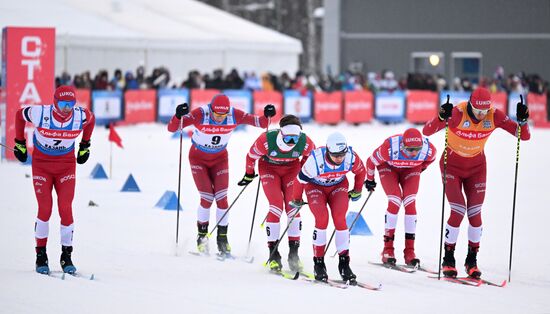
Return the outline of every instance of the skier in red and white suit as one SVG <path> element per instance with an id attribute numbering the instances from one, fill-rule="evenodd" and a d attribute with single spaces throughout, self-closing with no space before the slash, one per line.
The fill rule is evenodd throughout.
<path id="1" fill-rule="evenodd" d="M 310 155 L 314 147 L 312 140 L 303 132 L 300 119 L 293 115 L 286 115 L 279 122 L 280 129 L 272 130 L 259 136 L 250 149 L 246 159 L 246 174 L 238 184 L 242 186 L 249 184 L 255 177 L 255 163 L 259 158 L 258 169 L 263 189 L 269 203 L 269 210 L 266 229 L 271 259 L 269 267 L 273 270 L 278 271 L 282 269 L 281 256 L 276 246 L 280 235 L 280 217 L 285 210 L 289 221 L 296 214 L 288 230 L 289 250 L 288 261 L 290 269 L 295 272 L 303 270 L 303 266 L 299 259 L 298 250 L 300 244 L 301 222 L 300 214 L 288 204 L 292 200 L 294 184 L 298 184 L 296 179 L 301 166 Z"/>
<path id="2" fill-rule="evenodd" d="M 26 142 L 24 131 L 26 122 L 32 123 L 35 128 L 33 138 L 34 148 L 32 158 L 33 183 L 38 204 L 38 213 L 35 224 L 36 252 L 37 256 L 36 265 L 36 272 L 49 274 L 48 258 L 46 252 L 46 248 L 49 231 L 49 220 L 52 213 L 52 188 L 56 189 L 59 214 L 61 219 L 60 228 L 62 250 L 61 263 L 64 272 L 72 273 L 76 271 L 71 259 L 74 224 L 73 225 L 72 206 L 75 189 L 75 158 L 74 151 L 76 138 L 83 132 L 76 160 L 80 164 L 85 163 L 89 156 L 90 139 L 95 125 L 95 118 L 91 112 L 80 107 L 75 107 L 76 101 L 76 94 L 74 88 L 69 86 L 60 86 L 54 91 L 54 105 L 38 105 L 26 107 L 17 111 L 15 117 L 15 155 L 18 160 L 25 163 L 27 156 Z"/>
<path id="3" fill-rule="evenodd" d="M 416 128 L 409 128 L 402 134 L 397 134 L 386 139 L 373 153 L 366 161 L 367 175 L 365 183 L 367 190 L 374 191 L 376 184 L 374 176 L 376 166 L 383 187 L 388 199 L 388 206 L 386 211 L 385 220 L 384 248 L 382 254 L 382 263 L 395 265 L 396 261 L 394 253 L 393 241 L 400 208 L 403 203 L 405 210 L 405 241 L 404 258 L 407 265 L 415 266 L 420 263 L 415 254 L 414 249 L 416 226 L 416 194 L 419 188 L 420 174 L 436 159 L 436 149 Z"/>
<path id="4" fill-rule="evenodd" d="M 219 94 L 214 96 L 210 104 L 197 108 L 190 112 L 187 104 L 178 105 L 175 113 L 168 125 L 168 131 L 173 132 L 190 125 L 194 125 L 195 129 L 191 138 L 192 146 L 189 151 L 189 160 L 193 177 L 201 198 L 200 204 L 197 211 L 197 220 L 198 232 L 197 247 L 200 253 L 208 253 L 207 233 L 210 216 L 210 208 L 215 198 L 217 204 L 216 219 L 219 223 L 217 235 L 217 244 L 220 254 L 229 254 L 231 250 L 227 240 L 228 219 L 230 215 L 225 215 L 224 219 L 219 221 L 228 208 L 227 194 L 229 173 L 228 164 L 228 155 L 226 147 L 233 132 L 238 125 L 243 124 L 264 128 L 268 127 L 268 118 L 275 115 L 275 109 L 273 105 L 265 105 L 263 117 L 246 113 L 231 106 L 227 95 Z"/>
<path id="5" fill-rule="evenodd" d="M 349 199 L 357 202 L 361 197 L 361 191 L 366 172 L 362 162 L 358 155 L 354 152 L 351 146 L 348 147 L 345 137 L 340 133 L 336 132 L 328 136 L 326 146 L 315 149 L 307 160 L 298 174 L 298 180 L 301 184 L 294 186 L 294 198 L 290 205 L 299 208 L 304 204 L 302 200 L 302 189 L 300 185 L 304 184 L 309 207 L 315 218 L 315 228 L 313 233 L 314 271 L 316 280 L 326 281 L 328 277 L 324 260 L 326 241 L 326 233 L 329 217 L 328 204 L 330 208 L 330 212 L 336 231 L 335 242 L 339 257 L 339 272 L 343 280 L 355 283 L 356 277 L 349 265 L 350 260 L 349 253 L 349 232 L 346 220 Z M 345 174 L 350 171 L 355 174 L 354 188 L 348 192 L 348 181 Z"/>
<path id="6" fill-rule="evenodd" d="M 492 107 L 490 91 L 480 87 L 473 91 L 468 102 L 463 102 L 454 107 L 448 101 L 441 106 L 438 117 L 434 118 L 424 126 L 423 134 L 429 136 L 445 128 L 445 120 L 447 120 L 449 128 L 447 154 L 446 177 L 446 195 L 451 208 L 451 212 L 445 228 L 445 254 L 442 265 L 444 276 L 455 277 L 457 274 L 454 255 L 455 246 L 458 236 L 460 223 L 467 212 L 469 222 L 468 235 L 469 243 L 465 266 L 467 274 L 472 277 L 479 278 L 481 273 L 477 266 L 477 253 L 479 249 L 482 230 L 481 211 L 486 189 L 486 160 L 484 150 L 484 146 L 492 132 L 497 128 L 501 128 L 512 135 L 517 136 L 518 124 L 501 111 Z M 521 128 L 521 140 L 527 140 L 531 137 L 527 121 L 529 114 L 528 107 L 518 102 L 517 107 L 517 119 Z M 440 161 L 441 172 L 444 173 L 444 156 Z"/>

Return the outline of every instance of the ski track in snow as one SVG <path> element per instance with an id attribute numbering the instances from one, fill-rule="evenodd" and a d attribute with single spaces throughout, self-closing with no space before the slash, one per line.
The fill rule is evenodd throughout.
<path id="1" fill-rule="evenodd" d="M 176 212 L 153 207 L 167 189 L 177 191 L 179 140 L 173 139 L 162 124 L 117 127 L 125 149 L 114 148 L 113 178 L 108 180 L 91 180 L 88 175 L 99 161 L 109 173 L 109 146 L 106 128 L 97 126 L 92 137 L 91 156 L 86 165 L 77 165 L 77 182 L 73 210 L 75 225 L 73 262 L 85 274 L 95 273 L 95 281 L 69 277 L 65 281 L 34 273 L 34 239 L 33 228 L 37 207 L 31 180 L 31 168 L 14 162 L 0 162 L 0 196 L 3 201 L 0 215 L 0 313 L 157 313 L 175 310 L 185 313 L 322 313 L 341 311 L 362 313 L 550 313 L 550 277 L 546 226 L 550 217 L 546 196 L 550 171 L 542 162 L 547 154 L 546 144 L 550 142 L 550 130 L 533 129 L 531 141 L 521 143 L 515 225 L 512 282 L 504 288 L 486 286 L 470 287 L 429 279 L 427 273 L 407 274 L 371 265 L 367 261 L 379 261 L 387 200 L 380 183 L 362 214 L 375 236 L 351 238 L 351 266 L 361 282 L 383 284 L 383 291 L 370 291 L 351 287 L 345 290 L 311 284 L 302 280 L 292 281 L 269 275 L 262 265 L 268 256 L 265 231 L 258 226 L 267 213 L 268 203 L 261 190 L 251 248 L 255 261 L 251 265 L 237 260 L 217 261 L 215 257 L 205 258 L 187 254 L 195 246 L 198 197 L 187 160 L 190 139 L 184 139 L 183 154 L 179 247 L 175 247 Z M 486 279 L 498 282 L 507 278 L 515 162 L 516 139 L 502 130 L 495 130 L 486 146 L 488 168 L 487 191 L 482 215 L 484 227 L 478 264 Z M 438 162 L 423 173 L 417 199 L 418 218 L 416 252 L 424 265 L 436 270 L 438 265 L 442 185 Z M 328 134 L 337 129 L 344 133 L 363 161 L 389 136 L 404 131 L 409 125 L 383 125 L 374 123 L 357 126 L 341 125 L 337 127 L 306 124 L 303 128 L 318 146 L 323 145 Z M 256 190 L 254 181 L 231 210 L 228 237 L 235 256 L 245 256 Z M 229 202 L 241 191 L 236 184 L 244 173 L 246 152 L 262 130 L 249 127 L 234 133 L 229 145 L 230 171 Z M 303 229 L 300 255 L 307 271 L 313 272 L 311 238 L 313 219 L 307 204 L 302 211 Z M 60 271 L 59 221 L 54 197 L 48 251 L 51 270 Z M 463 220 L 455 257 L 460 275 L 464 275 L 463 264 L 467 248 L 467 219 Z M 396 257 L 401 263 L 404 243 L 403 214 L 401 209 L 396 234 Z M 142 193 L 119 193 L 130 172 L 134 175 Z M 337 258 L 326 257 L 329 277 L 338 279 Z M 444 134 L 442 130 L 430 138 L 438 150 L 438 161 L 443 150 Z M 358 211 L 368 192 L 363 189 L 363 199 L 350 205 L 350 210 Z M 288 246 L 285 238 L 280 248 L 285 267 Z M 215 236 L 210 241 L 211 253 L 215 250 Z M 211 228 L 215 217 L 215 205 L 211 211 Z M 92 199 L 99 207 L 87 207 Z M 446 202 L 445 221 L 450 212 Z M 333 243 L 327 255 L 335 251 Z"/>

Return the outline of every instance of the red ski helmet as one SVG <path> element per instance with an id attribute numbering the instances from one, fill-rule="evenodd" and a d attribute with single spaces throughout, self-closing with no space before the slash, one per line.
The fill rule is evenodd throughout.
<path id="1" fill-rule="evenodd" d="M 216 113 L 221 115 L 226 114 L 229 112 L 230 107 L 230 103 L 229 99 L 226 95 L 222 94 L 217 94 L 219 95 L 214 96 L 210 105 L 211 110 Z"/>
<path id="2" fill-rule="evenodd" d="M 60 105 L 60 104 L 64 104 L 73 108 L 76 103 L 76 94 L 75 90 L 72 86 L 62 85 L 55 90 L 54 95 L 54 110 L 58 113 L 65 115 Z"/>
<path id="3" fill-rule="evenodd" d="M 418 130 L 414 128 L 409 128 L 404 132 L 402 137 L 403 145 L 406 147 L 422 147 L 423 143 L 422 135 L 419 130 Z"/>
<path id="4" fill-rule="evenodd" d="M 490 93 L 488 89 L 481 87 L 477 87 L 472 93 L 470 97 L 470 103 L 475 109 L 482 110 L 487 110 L 491 108 L 491 97 Z"/>

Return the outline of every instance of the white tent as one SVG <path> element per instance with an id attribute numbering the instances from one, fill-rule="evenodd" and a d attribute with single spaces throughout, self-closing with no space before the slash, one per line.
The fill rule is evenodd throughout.
<path id="1" fill-rule="evenodd" d="M 89 70 L 94 74 L 100 69 L 112 70 L 119 68 L 123 70 L 135 70 L 137 66 L 144 65 L 149 72 L 153 67 L 164 66 L 169 68 L 174 79 L 183 79 L 189 70 L 196 69 L 203 73 L 219 68 L 227 71 L 234 67 L 241 72 L 250 71 L 295 72 L 298 68 L 298 57 L 302 50 L 301 43 L 296 39 L 263 27 L 199 2 L 191 0 L 36 0 L 0 0 L 0 26 L 56 27 L 56 75 L 64 71 L 74 74 Z"/>

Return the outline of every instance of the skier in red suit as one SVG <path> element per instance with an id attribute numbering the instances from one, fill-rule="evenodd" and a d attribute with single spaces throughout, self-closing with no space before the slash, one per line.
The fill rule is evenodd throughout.
<path id="1" fill-rule="evenodd" d="M 229 99 L 226 95 L 218 94 L 212 100 L 210 104 L 195 109 L 189 112 L 189 107 L 187 103 L 177 106 L 175 114 L 167 125 L 170 132 L 175 132 L 189 125 L 194 125 L 195 129 L 191 138 L 192 146 L 189 151 L 189 160 L 193 177 L 201 199 L 197 212 L 198 219 L 197 223 L 198 229 L 197 248 L 200 253 L 207 254 L 209 250 L 207 237 L 210 214 L 210 207 L 215 199 L 217 204 L 216 221 L 219 222 L 217 236 L 217 244 L 220 254 L 229 255 L 231 250 L 227 239 L 228 221 L 229 215 L 225 215 L 222 221 L 219 221 L 228 208 L 227 194 L 229 177 L 227 145 L 232 133 L 238 125 L 243 124 L 264 128 L 268 127 L 268 118 L 275 116 L 275 109 L 273 105 L 265 105 L 263 117 L 246 113 L 231 106 Z"/>
<path id="2" fill-rule="evenodd" d="M 521 103 L 517 104 L 517 123 L 513 121 L 505 114 L 492 106 L 490 93 L 487 89 L 479 87 L 472 92 L 469 101 L 460 103 L 454 107 L 448 101 L 441 106 L 438 116 L 434 118 L 425 125 L 423 131 L 424 135 L 429 136 L 445 128 L 447 120 L 449 125 L 446 173 L 446 196 L 451 208 L 451 212 L 445 228 L 445 255 L 442 263 L 444 276 L 457 277 L 457 271 L 455 265 L 454 251 L 459 232 L 460 223 L 466 213 L 469 221 L 468 236 L 468 252 L 465 262 L 465 269 L 469 277 L 480 278 L 481 272 L 477 266 L 477 253 L 479 249 L 482 230 L 482 221 L 481 214 L 486 188 L 486 162 L 484 146 L 489 137 L 496 128 L 501 128 L 517 138 L 518 122 L 521 129 L 521 140 L 530 140 L 530 131 L 527 122 L 529 115 L 528 107 Z M 444 157 L 440 161 L 441 172 L 444 173 Z"/>
<path id="3" fill-rule="evenodd" d="M 38 105 L 25 107 L 17 111 L 15 117 L 15 128 L 16 132 L 14 154 L 19 161 L 23 162 L 27 161 L 27 152 L 25 135 L 24 131 L 26 122 L 32 123 L 35 128 L 33 138 L 34 149 L 32 156 L 32 163 L 33 183 L 38 204 L 38 213 L 35 224 L 36 252 L 36 271 L 45 274 L 50 273 L 46 251 L 49 228 L 49 220 L 52 213 L 52 188 L 56 189 L 59 214 L 61 219 L 60 227 L 62 251 L 61 258 L 61 265 L 64 272 L 69 273 L 75 273 L 76 269 L 71 258 L 74 226 L 72 212 L 72 203 L 75 191 L 75 158 L 74 151 L 76 138 L 83 133 L 76 159 L 77 163 L 82 164 L 86 162 L 89 157 L 90 140 L 95 124 L 95 118 L 89 110 L 76 106 L 76 94 L 74 88 L 69 86 L 60 86 L 55 90 L 53 105 Z"/>
<path id="4" fill-rule="evenodd" d="M 395 265 L 396 261 L 393 244 L 396 224 L 398 219 L 398 213 L 402 203 L 405 209 L 405 242 L 404 257 L 406 265 L 415 266 L 421 262 L 416 257 L 414 249 L 417 216 L 416 215 L 416 194 L 419 188 L 420 174 L 436 159 L 436 149 L 416 128 L 409 128 L 402 134 L 397 134 L 386 139 L 373 153 L 366 161 L 367 175 L 365 183 L 367 190 L 374 191 L 376 184 L 374 179 L 375 167 L 378 169 L 380 180 L 388 199 L 388 206 L 386 211 L 385 220 L 384 248 L 382 252 L 382 260 L 383 264 Z"/>
<path id="5" fill-rule="evenodd" d="M 293 192 L 293 200 L 290 205 L 299 209 L 304 203 L 302 199 L 302 189 L 304 189 L 307 197 L 308 205 L 315 218 L 315 226 L 313 236 L 314 269 L 315 279 L 321 281 L 326 281 L 328 277 L 324 260 L 326 241 L 326 231 L 330 214 L 336 230 L 335 235 L 335 242 L 339 257 L 338 269 L 342 279 L 356 285 L 356 276 L 350 268 L 349 243 L 349 232 L 346 220 L 349 200 L 358 201 L 361 197 L 361 191 L 366 173 L 364 165 L 355 151 L 348 144 L 342 133 L 336 132 L 328 136 L 326 146 L 315 149 L 302 167 L 298 175 L 299 185 L 295 185 Z M 345 174 L 351 171 L 355 176 L 353 189 L 348 191 L 349 184 Z M 301 187 L 302 183 L 305 187 Z"/>
<path id="6" fill-rule="evenodd" d="M 293 186 L 298 183 L 296 178 L 301 166 L 309 156 L 314 147 L 312 140 L 303 132 L 300 119 L 293 115 L 287 115 L 281 119 L 279 123 L 280 129 L 272 130 L 259 136 L 250 149 L 246 159 L 246 171 L 244 177 L 238 184 L 242 186 L 249 184 L 256 176 L 254 171 L 256 160 L 258 160 L 258 169 L 263 189 L 269 203 L 269 210 L 266 229 L 271 259 L 269 267 L 273 270 L 278 271 L 282 269 L 281 255 L 276 247 L 280 234 L 280 217 L 285 210 L 289 221 L 294 217 L 288 230 L 289 248 L 288 262 L 291 270 L 295 272 L 304 270 L 298 255 L 298 249 L 300 244 L 301 222 L 300 214 L 288 204 L 292 199 Z"/>

